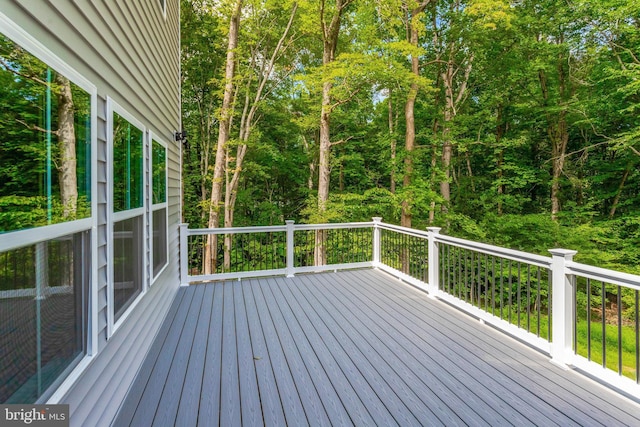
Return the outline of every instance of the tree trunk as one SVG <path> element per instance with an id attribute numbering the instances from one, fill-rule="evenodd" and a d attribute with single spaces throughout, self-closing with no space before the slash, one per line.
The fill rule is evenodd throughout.
<path id="1" fill-rule="evenodd" d="M 405 152 L 404 165 L 403 188 L 408 190 L 412 182 L 413 166 L 413 152 L 415 148 L 415 102 L 418 94 L 419 86 L 417 81 L 420 75 L 419 64 L 419 57 L 411 54 L 411 70 L 415 78 L 411 84 L 405 105 L 405 121 L 406 125 L 405 136 Z M 409 43 L 413 46 L 418 47 L 419 37 L 419 16 L 430 2 L 430 0 L 425 0 L 420 3 L 412 10 L 407 18 L 407 34 Z M 411 227 L 412 213 L 411 211 L 413 202 L 410 191 L 404 191 L 406 192 L 402 202 L 401 219 L 401 225 L 407 227 Z"/>
<path id="2" fill-rule="evenodd" d="M 321 215 L 325 213 L 329 194 L 330 174 L 330 159 L 331 153 L 330 130 L 330 114 L 331 102 L 330 94 L 332 82 L 324 82 L 322 93 L 322 108 L 320 120 L 319 155 L 319 160 L 318 169 L 319 173 L 318 180 L 318 210 Z"/>
<path id="3" fill-rule="evenodd" d="M 229 35 L 225 73 L 225 87 L 219 123 L 219 130 L 210 202 L 208 228 L 218 228 L 221 207 L 226 147 L 229 138 L 230 124 L 233 108 L 234 85 L 233 80 L 235 73 L 235 50 L 237 46 L 242 4 L 242 0 L 237 0 L 230 20 Z M 209 234 L 207 238 L 204 259 L 204 274 L 212 274 L 216 267 L 217 236 Z"/>
<path id="4" fill-rule="evenodd" d="M 303 145 L 305 152 L 310 158 L 308 165 L 309 171 L 309 176 L 307 182 L 307 186 L 308 190 L 313 190 L 314 186 L 314 180 L 316 165 L 311 152 L 311 147 L 306 138 L 303 134 L 302 138 L 303 140 Z"/>
<path id="5" fill-rule="evenodd" d="M 445 176 L 440 185 L 440 191 L 443 202 L 441 210 L 444 214 L 448 212 L 448 206 L 451 198 L 450 193 L 451 165 L 453 146 L 450 134 L 451 134 L 450 123 L 452 116 L 452 112 L 449 103 L 449 97 L 447 97 L 447 106 L 445 106 L 443 132 L 443 147 L 441 161 Z"/>
<path id="6" fill-rule="evenodd" d="M 390 139 L 390 155 L 391 159 L 390 182 L 390 192 L 395 195 L 396 189 L 396 180 L 395 176 L 396 162 L 396 156 L 397 142 L 395 138 L 394 131 L 394 123 L 393 110 L 392 93 L 389 89 L 388 108 L 388 122 Z"/>
<path id="7" fill-rule="evenodd" d="M 326 207 L 329 196 L 331 147 L 330 135 L 331 97 L 332 82 L 328 80 L 322 83 L 322 101 L 320 119 L 318 180 L 318 196 L 317 200 L 319 217 L 323 217 L 326 211 Z M 323 66 L 327 66 L 335 60 L 342 14 L 352 0 L 336 0 L 336 8 L 329 22 L 324 17 L 325 7 L 325 0 L 320 1 L 320 17 L 323 45 Z M 316 241 L 314 253 L 314 259 L 315 265 L 326 265 L 326 232 L 321 231 L 316 233 Z"/>
<path id="8" fill-rule="evenodd" d="M 628 164 L 619 185 L 610 210 L 609 215 L 609 219 L 613 219 L 615 215 L 618 204 L 627 179 L 630 173 L 632 167 L 632 163 L 628 163 Z"/>
<path id="9" fill-rule="evenodd" d="M 548 131 L 550 135 L 550 139 L 552 144 L 552 174 L 551 197 L 551 217 L 554 221 L 558 219 L 558 215 L 561 210 L 560 199 L 560 189 L 561 191 L 560 181 L 564 168 L 566 153 L 566 149 L 568 142 L 568 130 L 566 120 L 566 110 L 559 113 L 558 123 L 549 125 Z"/>
<path id="10" fill-rule="evenodd" d="M 240 131 L 239 135 L 240 143 L 237 148 L 233 173 L 230 179 L 231 161 L 227 155 L 226 179 L 224 213 L 224 226 L 228 228 L 233 227 L 234 212 L 244 159 L 247 152 L 247 146 L 253 127 L 256 123 L 255 116 L 260 102 L 263 98 L 265 86 L 271 75 L 277 58 L 282 50 L 285 40 L 292 25 L 297 9 L 297 3 L 294 3 L 289 20 L 268 62 L 263 65 L 258 74 L 258 87 L 252 100 L 250 95 L 251 79 L 247 80 L 244 105 L 240 123 Z M 224 241 L 224 255 L 223 260 L 225 272 L 231 269 L 231 255 L 233 239 L 233 235 L 226 234 Z M 258 52 L 253 51 L 251 64 L 255 64 Z"/>
<path id="11" fill-rule="evenodd" d="M 452 42 L 449 47 L 449 58 L 446 69 L 442 74 L 443 83 L 445 87 L 445 105 L 443 131 L 443 140 L 442 165 L 445 175 L 441 183 L 441 194 L 443 201 L 442 212 L 447 213 L 451 197 L 450 183 L 451 177 L 451 165 L 453 154 L 453 142 L 451 136 L 451 123 L 457 114 L 457 110 L 466 97 L 466 91 L 473 63 L 474 56 L 472 53 L 467 61 L 462 79 L 457 86 L 454 81 L 459 72 L 459 66 L 455 64 L 453 57 L 455 47 Z M 456 94 L 455 90 L 456 85 L 458 89 Z"/>
<path id="12" fill-rule="evenodd" d="M 69 80 L 60 74 L 56 74 L 55 81 L 57 86 L 56 91 L 58 106 L 58 129 L 57 133 L 59 146 L 59 156 L 58 164 L 60 192 L 64 218 L 74 218 L 76 214 L 78 197 L 77 178 L 77 167 L 76 148 L 74 104 Z"/>
<path id="13" fill-rule="evenodd" d="M 564 62 L 560 56 L 558 63 L 558 68 L 559 99 L 557 105 L 559 112 L 547 112 L 547 133 L 551 145 L 552 167 L 551 194 L 550 193 L 551 205 L 551 219 L 557 221 L 561 208 L 560 197 L 561 185 L 560 181 L 563 173 L 566 156 L 566 151 L 569 139 L 568 126 L 566 118 L 567 112 L 567 107 L 564 101 L 567 97 L 566 92 L 567 77 L 564 70 Z M 545 72 L 541 69 L 538 74 L 544 105 L 548 107 L 549 101 L 549 94 L 547 78 Z"/>
<path id="14" fill-rule="evenodd" d="M 505 187 L 502 182 L 504 173 L 503 169 L 504 157 L 504 149 L 500 148 L 498 155 L 497 164 L 497 176 L 498 180 L 497 191 L 498 196 L 497 205 L 497 212 L 498 216 L 503 216 L 503 198 Z M 500 104 L 497 109 L 496 142 L 496 146 L 501 147 L 502 139 L 506 131 L 506 127 L 503 123 L 503 108 Z"/>

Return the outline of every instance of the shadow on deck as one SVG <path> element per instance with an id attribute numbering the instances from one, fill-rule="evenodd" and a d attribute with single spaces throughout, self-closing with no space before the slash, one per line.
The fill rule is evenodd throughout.
<path id="1" fill-rule="evenodd" d="M 274 425 L 494 425 L 640 425 L 640 406 L 579 374 L 550 364 L 547 356 L 530 348 L 376 269 L 295 276 L 291 278 L 278 277 L 211 283 L 180 288 L 169 313 L 116 418 L 114 426 L 173 425 L 195 426 Z"/>

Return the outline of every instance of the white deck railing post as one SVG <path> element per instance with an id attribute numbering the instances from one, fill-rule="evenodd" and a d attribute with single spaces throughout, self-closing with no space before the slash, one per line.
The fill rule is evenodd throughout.
<path id="1" fill-rule="evenodd" d="M 433 297 L 437 296 L 439 284 L 439 255 L 438 244 L 435 239 L 440 232 L 441 228 L 439 227 L 427 227 L 428 235 L 428 279 L 427 292 Z"/>
<path id="2" fill-rule="evenodd" d="M 188 246 L 188 224 L 184 223 L 179 225 L 179 230 L 180 246 L 179 250 L 180 256 L 180 279 L 183 286 L 188 284 L 188 259 L 189 255 Z"/>
<path id="3" fill-rule="evenodd" d="M 295 273 L 294 262 L 294 220 L 286 220 L 286 277 L 294 277 Z"/>
<path id="4" fill-rule="evenodd" d="M 374 269 L 380 266 L 380 230 L 379 226 L 382 220 L 382 217 L 373 217 L 373 231 L 372 254 L 372 261 Z"/>
<path id="5" fill-rule="evenodd" d="M 574 326 L 574 305 L 575 301 L 572 276 L 567 273 L 566 264 L 572 260 L 577 251 L 562 249 L 553 249 L 548 251 L 552 254 L 551 272 L 552 276 L 552 324 L 551 361 L 561 366 L 565 366 L 571 363 Z"/>

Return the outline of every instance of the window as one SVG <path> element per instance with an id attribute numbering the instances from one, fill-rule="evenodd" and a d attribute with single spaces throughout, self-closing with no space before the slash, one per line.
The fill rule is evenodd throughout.
<path id="1" fill-rule="evenodd" d="M 166 145 L 152 139 L 151 148 L 151 167 L 152 173 L 151 182 L 152 214 L 151 218 L 152 224 L 152 266 L 153 278 L 157 277 L 166 266 L 168 261 L 167 230 L 167 176 Z"/>
<path id="2" fill-rule="evenodd" d="M 145 221 L 144 160 L 145 133 L 142 125 L 109 99 L 111 114 L 111 161 L 112 173 L 111 177 L 112 223 L 112 238 L 111 242 L 112 270 L 109 282 L 111 299 L 111 310 L 110 329 L 119 321 L 127 310 L 143 291 L 146 278 L 144 271 L 144 261 L 146 252 Z"/>
<path id="3" fill-rule="evenodd" d="M 4 252 L 0 256 L 0 326 L 3 344 L 0 348 L 0 358 L 3 362 L 0 371 L 0 403 L 36 402 L 57 379 L 85 353 L 87 336 L 85 319 L 87 311 L 90 258 L 83 255 L 90 252 L 90 236 L 88 230 Z"/>
<path id="4" fill-rule="evenodd" d="M 31 403 L 45 401 L 93 345 L 88 318 L 95 239 L 91 230 L 95 223 L 92 205 L 92 171 L 95 163 L 93 124 L 95 119 L 96 89 L 13 23 L 0 16 L 0 340 L 0 403 Z"/>
<path id="5" fill-rule="evenodd" d="M 0 147 L 0 233 L 60 223 L 91 217 L 91 96 L 66 78 L 3 36 L 0 40 L 0 97 L 2 104 L 0 111 L 0 133 L 2 140 Z"/>

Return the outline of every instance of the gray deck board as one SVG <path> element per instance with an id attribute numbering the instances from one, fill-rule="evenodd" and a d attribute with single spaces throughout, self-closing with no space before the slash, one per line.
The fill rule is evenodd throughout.
<path id="1" fill-rule="evenodd" d="M 124 401 L 119 410 L 119 414 L 122 419 L 130 420 L 133 416 L 137 408 L 140 399 L 145 390 L 148 381 L 155 365 L 156 360 L 162 349 L 176 314 L 181 306 L 182 300 L 185 295 L 184 293 L 178 293 L 164 321 L 163 325 L 160 329 L 136 377 L 135 381 L 127 393 L 128 398 Z"/>
<path id="2" fill-rule="evenodd" d="M 308 425 L 307 420 L 301 399 L 301 395 L 297 391 L 294 376 L 289 365 L 275 325 L 270 315 L 258 283 L 255 282 L 250 285 L 263 331 L 269 354 L 280 397 L 287 423 L 293 424 Z"/>
<path id="3" fill-rule="evenodd" d="M 255 366 L 260 400 L 262 405 L 262 411 L 264 418 L 264 424 L 268 426 L 280 426 L 285 425 L 285 418 L 279 394 L 271 357 L 270 357 L 261 324 L 257 313 L 257 309 L 251 288 L 251 284 L 244 282 L 241 285 L 245 302 L 248 323 L 252 346 L 252 354 L 255 361 Z"/>
<path id="4" fill-rule="evenodd" d="M 183 389 L 184 381 L 187 372 L 188 362 L 191 352 L 182 351 L 178 351 L 178 349 L 187 348 L 194 349 L 194 340 L 198 319 L 202 308 L 202 304 L 205 288 L 204 287 L 197 289 L 194 293 L 191 306 L 179 340 L 177 346 L 177 350 L 171 362 L 166 381 L 157 408 L 153 422 L 154 425 L 161 426 L 174 426 Z"/>
<path id="5" fill-rule="evenodd" d="M 235 319 L 236 327 L 238 368 L 238 374 L 240 382 L 240 394 L 242 422 L 248 425 L 257 425 L 262 423 L 263 419 L 259 393 L 258 388 L 254 357 L 249 329 L 243 289 L 241 286 L 235 285 L 233 294 L 234 300 Z"/>
<path id="6" fill-rule="evenodd" d="M 638 413 L 630 417 L 606 399 L 610 394 L 617 401 L 617 396 L 610 390 L 602 388 L 603 395 L 594 392 L 592 388 L 601 388 L 598 384 L 588 381 L 572 372 L 549 366 L 548 358 L 522 345 L 517 345 L 511 340 L 504 341 L 501 333 L 489 328 L 474 328 L 474 321 L 467 316 L 450 316 L 448 312 L 457 311 L 442 304 L 435 306 L 425 304 L 426 300 L 413 298 L 413 290 L 405 287 L 398 289 L 404 298 L 388 294 L 380 303 L 384 305 L 395 304 L 397 309 L 409 307 L 415 308 L 410 313 L 420 312 L 420 316 L 413 314 L 409 314 L 420 332 L 431 331 L 427 326 L 432 322 L 436 322 L 446 316 L 452 321 L 443 324 L 440 330 L 433 330 L 449 340 L 448 347 L 458 347 L 461 354 L 478 354 L 474 361 L 490 363 L 488 370 L 494 378 L 501 378 L 498 384 L 505 387 L 513 393 L 520 393 L 523 399 L 535 408 L 535 398 L 543 400 L 547 406 L 541 408 L 547 416 L 553 413 L 555 407 L 562 408 L 570 406 L 577 410 L 569 413 L 556 409 L 565 419 L 569 414 L 574 418 L 573 422 L 581 425 L 598 423 L 605 425 L 613 420 L 632 425 L 637 421 Z M 361 277 L 353 276 L 354 292 L 358 292 L 355 285 L 359 284 L 360 289 L 371 285 L 380 286 L 379 282 L 364 282 Z M 567 390 L 571 391 L 578 399 L 566 395 Z M 376 294 L 368 292 L 368 297 Z M 563 424 L 572 420 L 562 420 Z M 518 363 L 501 363 L 505 361 Z"/>
<path id="7" fill-rule="evenodd" d="M 271 301 L 282 301 L 281 308 L 283 319 L 298 342 L 304 344 L 299 348 L 305 356 L 305 360 L 312 360 L 318 364 L 319 371 L 324 370 L 331 384 L 330 386 L 325 379 L 322 383 L 323 387 L 318 390 L 322 400 L 327 401 L 327 394 L 331 393 L 332 397 L 337 395 L 350 417 L 356 425 L 372 425 L 374 414 L 380 417 L 388 423 L 393 420 L 388 413 L 379 408 L 374 411 L 364 402 L 369 400 L 371 404 L 380 405 L 381 401 L 375 400 L 374 393 L 357 373 L 355 367 L 347 362 L 337 347 L 332 346 L 330 342 L 324 340 L 316 332 L 313 325 L 303 316 L 296 317 L 280 292 L 280 284 L 273 279 L 269 281 L 265 287 L 265 292 L 269 292 L 273 295 Z M 336 402 L 331 407 L 339 407 Z M 324 379 L 324 374 L 317 377 Z M 335 390 L 336 394 L 330 391 Z M 332 398 L 331 403 L 335 402 Z"/>
<path id="8" fill-rule="evenodd" d="M 202 387 L 202 381 L 204 374 L 205 360 L 205 356 L 207 348 L 207 340 L 211 318 L 215 288 L 214 286 L 207 286 L 205 290 L 195 332 L 194 340 L 189 359 L 187 371 L 182 390 L 182 394 L 178 411 L 175 420 L 176 427 L 197 425 L 199 403 Z"/>
<path id="9" fill-rule="evenodd" d="M 357 336 L 348 334 L 343 331 L 341 325 L 328 317 L 321 317 L 316 310 L 322 312 L 322 308 L 313 304 L 304 298 L 310 294 L 300 294 L 295 287 L 288 287 L 286 283 L 279 283 L 279 289 L 292 307 L 296 307 L 296 316 L 306 316 L 311 325 L 315 327 L 317 333 L 321 340 L 336 353 L 340 352 L 342 357 L 351 359 L 348 363 L 356 367 L 376 394 L 380 396 L 380 404 L 386 406 L 390 413 L 398 424 L 403 426 L 420 425 L 418 419 L 407 405 L 411 405 L 416 412 L 420 411 L 421 403 L 418 398 L 404 393 L 404 385 L 398 384 L 394 375 L 390 374 L 390 367 L 385 364 L 374 365 L 370 359 L 375 360 L 377 354 L 369 348 L 362 348 Z M 374 414 L 375 421 L 383 421 L 378 416 Z M 405 400 L 401 399 L 397 394 L 404 394 Z"/>
<path id="10" fill-rule="evenodd" d="M 222 326 L 224 302 L 223 297 L 224 285 L 220 283 L 209 285 L 215 289 L 212 309 L 209 327 L 204 372 L 202 380 L 202 388 L 198 410 L 198 425 L 205 426 L 219 426 L 221 385 L 222 336 Z M 181 288 L 179 292 L 187 292 L 193 288 Z"/>
<path id="11" fill-rule="evenodd" d="M 268 287 L 268 278 L 266 282 L 261 281 L 259 285 L 254 287 L 255 292 L 261 294 L 263 308 L 267 309 L 276 328 L 285 356 L 295 383 L 295 389 L 299 395 L 305 412 L 307 421 L 317 423 L 321 425 L 329 425 L 329 420 L 313 378 L 309 373 L 308 364 L 314 364 L 318 355 L 308 350 L 309 346 L 304 336 L 296 335 L 293 323 L 288 312 L 278 305 Z"/>
<path id="12" fill-rule="evenodd" d="M 461 378 L 459 370 L 454 366 L 442 366 L 435 357 L 439 356 L 439 351 L 448 351 L 438 345 L 433 349 L 424 349 L 412 342 L 401 333 L 396 333 L 400 330 L 388 313 L 381 311 L 374 312 L 378 307 L 373 308 L 366 306 L 366 310 L 361 306 L 364 301 L 360 300 L 357 304 L 351 302 L 346 309 L 352 313 L 359 315 L 367 315 L 365 322 L 373 333 L 381 337 L 393 351 L 395 357 L 404 364 L 419 378 L 425 378 L 427 383 L 447 402 L 450 407 L 455 407 L 457 415 L 467 424 L 472 423 L 476 425 L 500 425 L 505 423 L 506 419 L 487 402 L 474 393 L 469 393 L 465 382 L 466 378 Z M 482 385 L 473 378 L 469 378 L 474 382 L 475 389 Z M 344 294 L 341 299 L 332 301 L 338 304 L 346 299 Z M 447 372 L 451 375 L 444 376 L 438 375 L 439 372 Z M 424 343 L 430 347 L 432 343 Z M 327 288 L 334 286 L 330 283 Z M 391 326 L 391 330 L 384 329 Z"/>
<path id="13" fill-rule="evenodd" d="M 450 336 L 435 329 L 431 325 L 419 325 L 421 311 L 404 310 L 405 312 L 386 309 L 379 296 L 369 295 L 369 313 L 376 313 L 382 317 L 381 321 L 403 331 L 403 337 L 398 338 L 405 345 L 408 352 L 427 358 L 435 363 L 442 369 L 453 374 L 460 382 L 473 389 L 478 398 L 485 402 L 488 408 L 496 410 L 504 419 L 491 422 L 505 423 L 505 418 L 522 425 L 541 423 L 548 424 L 572 425 L 571 420 L 557 412 L 557 420 L 550 416 L 549 408 L 540 406 L 536 408 L 536 401 L 529 392 L 526 396 L 526 401 L 514 393 L 514 388 L 520 386 L 482 361 L 481 355 L 464 349 L 456 348 L 457 344 Z M 407 308 L 398 303 L 398 309 Z M 349 289 L 344 292 L 354 292 Z M 441 349 L 448 349 L 444 353 Z"/>
<path id="14" fill-rule="evenodd" d="M 233 290 L 234 284 L 229 282 L 224 284 L 224 303 L 222 327 L 223 328 L 222 347 L 221 374 L 220 382 L 222 386 L 220 409 L 220 426 L 240 425 L 241 421 L 240 394 L 240 383 L 238 361 L 238 356 L 243 357 L 246 355 L 238 355 L 236 326 L 235 323 L 235 309 L 233 297 Z M 245 402 L 250 405 L 252 402 Z"/>
<path id="15" fill-rule="evenodd" d="M 168 332 L 159 353 L 153 362 L 153 368 L 146 380 L 146 385 L 138 403 L 135 412 L 132 417 L 131 424 L 136 425 L 141 425 L 154 419 L 156 410 L 169 373 L 170 367 L 174 357 L 182 330 L 188 316 L 193 294 L 188 294 L 183 297 L 172 323 L 170 324 Z M 136 387 L 138 379 L 134 383 L 134 387 Z"/>
<path id="16" fill-rule="evenodd" d="M 449 306 L 377 270 L 356 270 L 343 272 L 302 275 L 292 278 L 264 278 L 197 285 L 181 289 L 113 425 L 177 425 L 185 426 L 284 425 L 565 425 L 640 425 L 640 405 L 572 371 L 553 366 L 546 356 Z"/>

